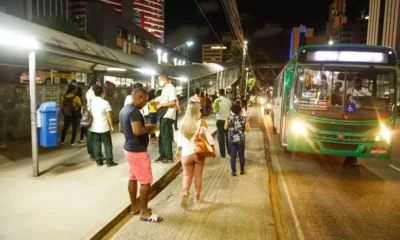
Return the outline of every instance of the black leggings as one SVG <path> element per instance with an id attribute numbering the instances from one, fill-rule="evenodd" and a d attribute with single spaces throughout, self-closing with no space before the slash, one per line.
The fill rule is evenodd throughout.
<path id="1" fill-rule="evenodd" d="M 82 141 L 85 136 L 87 139 L 87 128 L 83 127 L 81 127 L 80 141 L 81 140 Z"/>
<path id="2" fill-rule="evenodd" d="M 65 137 L 68 130 L 71 125 L 72 125 L 72 129 L 71 144 L 75 143 L 75 139 L 77 134 L 77 131 L 78 117 L 72 116 L 64 116 L 64 125 L 62 131 L 61 142 L 63 142 L 65 141 Z"/>

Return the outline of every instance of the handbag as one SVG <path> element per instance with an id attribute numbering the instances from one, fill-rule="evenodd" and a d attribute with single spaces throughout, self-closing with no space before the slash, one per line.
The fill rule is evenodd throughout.
<path id="1" fill-rule="evenodd" d="M 81 127 L 88 128 L 91 126 L 92 122 L 92 115 L 90 110 L 88 110 L 86 103 L 82 108 L 82 114 L 81 121 L 80 123 Z"/>
<path id="2" fill-rule="evenodd" d="M 202 129 L 203 122 L 202 122 L 196 135 L 194 136 L 195 152 L 198 156 L 205 157 L 210 157 L 214 156 L 214 150 L 212 146 L 208 143 L 206 136 L 204 132 L 200 133 L 201 127 Z"/>

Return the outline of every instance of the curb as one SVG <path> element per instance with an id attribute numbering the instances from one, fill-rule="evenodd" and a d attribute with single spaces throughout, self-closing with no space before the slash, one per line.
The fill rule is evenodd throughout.
<path id="1" fill-rule="evenodd" d="M 263 133 L 265 148 L 264 147 L 266 161 L 266 165 L 268 169 L 269 179 L 268 179 L 270 191 L 270 200 L 274 219 L 278 237 L 278 239 L 292 239 L 289 235 L 288 228 L 285 218 L 283 208 L 281 202 L 281 196 L 279 188 L 279 182 L 277 174 L 272 163 L 270 148 L 271 143 L 269 141 L 267 135 L 267 126 L 266 126 L 262 115 L 259 108 L 258 112 L 259 120 L 261 121 L 260 125 L 262 129 Z"/>
<path id="2" fill-rule="evenodd" d="M 173 181 L 182 172 L 182 168 L 181 161 L 177 161 L 174 166 L 167 171 L 158 181 L 151 185 L 150 189 L 149 202 L 153 199 Z M 126 217 L 130 216 L 130 205 L 128 205 L 115 217 L 107 224 L 99 230 L 96 234 L 89 238 L 91 240 L 100 240 L 104 237 Z M 211 134 L 215 138 L 217 131 L 217 129 Z M 138 200 L 140 199 L 140 195 L 137 199 Z"/>

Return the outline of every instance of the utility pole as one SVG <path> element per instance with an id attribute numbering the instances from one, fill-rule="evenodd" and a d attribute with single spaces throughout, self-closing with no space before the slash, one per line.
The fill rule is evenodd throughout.
<path id="1" fill-rule="evenodd" d="M 248 43 L 245 39 L 243 47 L 243 55 L 242 66 L 242 70 L 240 86 L 240 96 L 243 96 L 244 95 L 244 91 L 243 82 L 245 75 L 244 77 L 245 73 L 245 66 L 247 51 L 247 43 Z"/>
<path id="2" fill-rule="evenodd" d="M 245 101 L 247 98 L 247 94 L 248 82 L 247 84 L 248 80 L 248 76 L 249 74 L 248 70 L 250 69 L 246 68 L 246 80 L 245 85 L 246 83 L 245 88 L 245 93 L 244 97 Z"/>

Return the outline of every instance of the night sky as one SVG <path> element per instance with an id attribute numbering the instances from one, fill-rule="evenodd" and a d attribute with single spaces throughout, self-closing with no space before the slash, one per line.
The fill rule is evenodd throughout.
<path id="1" fill-rule="evenodd" d="M 324 34 L 329 12 L 329 5 L 332 0 L 320 0 L 316 1 L 302 0 L 237 0 L 238 7 L 244 33 L 249 42 L 249 51 L 264 51 L 273 62 L 287 62 L 289 50 L 289 35 L 292 28 L 301 24 L 314 28 L 315 35 L 320 34 Z M 194 0 L 166 0 L 166 43 L 175 46 L 180 44 L 190 39 L 194 41 L 196 45 L 190 50 L 190 55 L 195 62 L 201 62 L 201 44 L 212 43 L 219 43 L 217 39 L 205 20 L 198 8 Z M 222 7 L 219 0 L 198 0 L 198 1 L 211 24 L 221 39 L 224 32 L 231 32 Z M 347 0 L 347 15 L 350 21 L 354 21 L 360 16 L 363 9 L 368 9 L 369 0 Z"/>

